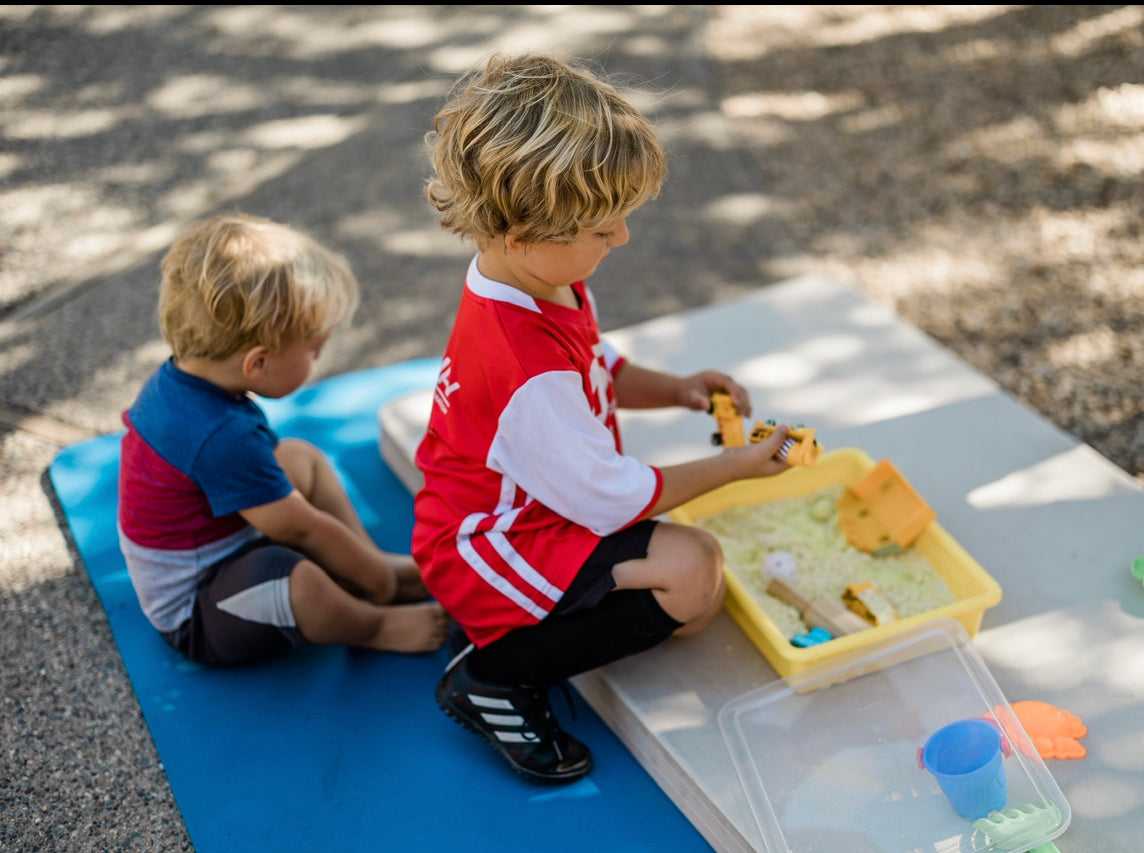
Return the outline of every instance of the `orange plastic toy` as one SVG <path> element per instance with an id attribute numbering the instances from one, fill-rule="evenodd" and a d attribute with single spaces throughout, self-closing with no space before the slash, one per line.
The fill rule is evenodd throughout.
<path id="1" fill-rule="evenodd" d="M 712 437 L 712 444 L 728 447 L 737 447 L 746 445 L 746 439 L 742 419 L 739 415 L 730 395 L 725 392 L 717 391 L 711 394 L 711 403 L 709 411 L 715 418 L 718 430 Z"/>
<path id="2" fill-rule="evenodd" d="M 1084 758 L 1087 750 L 1076 740 L 1087 734 L 1087 728 L 1079 717 L 1045 702 L 1028 700 L 1012 703 L 1011 707 L 1042 759 Z"/>
<path id="3" fill-rule="evenodd" d="M 712 435 L 712 443 L 717 446 L 730 447 L 744 446 L 747 441 L 742 420 L 729 394 L 720 390 L 711 393 L 709 412 L 715 417 L 718 431 Z M 823 450 L 815 438 L 815 430 L 799 426 L 789 428 L 787 439 L 776 455 L 791 465 L 813 466 Z M 750 442 L 757 443 L 766 439 L 776 428 L 775 421 L 757 421 L 749 437 Z"/>
<path id="4" fill-rule="evenodd" d="M 876 626 L 888 624 L 898 620 L 899 616 L 892 606 L 887 602 L 872 582 L 855 582 L 847 585 L 842 594 L 842 601 L 850 609 L 872 625 Z"/>
<path id="5" fill-rule="evenodd" d="M 815 429 L 800 426 L 793 426 L 788 429 L 787 437 L 777 455 L 789 464 L 807 467 L 813 466 L 820 456 L 823 449 L 815 438 Z M 756 422 L 749 440 L 754 443 L 765 440 L 776 428 L 775 422 L 769 420 L 765 422 Z"/>
<path id="6" fill-rule="evenodd" d="M 914 490 L 897 469 L 888 459 L 883 459 L 863 477 L 848 487 L 837 502 L 838 522 L 849 543 L 863 552 L 879 556 L 895 553 L 909 547 L 937 515 Z"/>

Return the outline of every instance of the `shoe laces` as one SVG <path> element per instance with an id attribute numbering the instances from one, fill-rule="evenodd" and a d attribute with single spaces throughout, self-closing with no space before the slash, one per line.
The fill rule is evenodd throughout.
<path id="1" fill-rule="evenodd" d="M 558 687 L 564 695 L 572 719 L 576 719 L 576 710 L 569 687 L 564 681 L 548 686 L 537 686 L 529 690 L 526 707 L 517 709 L 536 729 L 542 729 L 536 733 L 546 740 L 555 742 L 556 735 L 563 731 L 552 709 L 548 696 L 551 687 Z"/>
<path id="2" fill-rule="evenodd" d="M 556 755 L 559 761 L 563 761 L 565 757 L 561 737 L 563 730 L 548 701 L 548 694 L 551 687 L 559 687 L 565 698 L 572 718 L 576 719 L 576 713 L 570 689 L 565 682 L 559 682 L 547 688 L 538 688 L 532 700 L 536 703 L 533 707 L 542 712 L 540 716 L 544 729 L 542 736 L 543 740 L 549 745 Z"/>

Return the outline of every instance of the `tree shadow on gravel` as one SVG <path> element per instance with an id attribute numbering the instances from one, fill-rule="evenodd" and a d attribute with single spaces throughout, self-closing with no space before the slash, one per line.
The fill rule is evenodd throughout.
<path id="1" fill-rule="evenodd" d="M 781 279 L 800 264 L 825 265 L 953 350 L 1010 392 L 1132 474 L 1144 473 L 1144 256 L 1141 221 L 1144 208 L 1144 7 L 1128 6 L 919 7 L 833 7 L 717 8 L 708 40 L 724 105 L 755 157 L 771 214 L 759 223 L 767 243 L 766 275 Z"/>
<path id="2" fill-rule="evenodd" d="M 94 432 L 111 431 L 145 377 L 166 355 L 155 318 L 159 260 L 180 226 L 213 213 L 239 209 L 298 225 L 348 257 L 362 284 L 362 304 L 351 330 L 334 336 L 316 377 L 439 353 L 443 349 L 471 247 L 440 230 L 422 192 L 429 169 L 422 140 L 447 90 L 460 73 L 496 50 L 547 50 L 588 63 L 640 93 L 641 105 L 664 123 L 679 166 L 654 213 L 638 220 L 651 226 L 609 265 L 609 281 L 619 283 L 602 305 L 601 322 L 608 329 L 709 302 L 728 291 L 719 266 L 695 248 L 714 244 L 720 225 L 693 216 L 700 197 L 742 180 L 746 170 L 726 170 L 727 157 L 687 131 L 712 111 L 700 42 L 702 11 L 697 7 L 342 6 L 322 7 L 10 7 L 0 14 L 0 56 L 5 64 L 3 136 L 0 140 L 0 189 L 8 203 L 0 215 L 5 264 L 0 269 L 0 402 L 18 411 L 43 413 Z M 728 263 L 748 254 L 745 248 L 727 254 Z"/>

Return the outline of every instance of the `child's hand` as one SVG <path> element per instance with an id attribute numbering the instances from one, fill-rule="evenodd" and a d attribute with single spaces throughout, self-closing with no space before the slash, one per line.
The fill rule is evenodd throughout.
<path id="1" fill-rule="evenodd" d="M 748 392 L 730 377 L 717 371 L 705 370 L 690 376 L 681 378 L 681 392 L 682 404 L 696 411 L 707 411 L 711 404 L 711 392 L 716 391 L 724 391 L 730 395 L 738 413 L 743 417 L 751 417 L 751 405 Z"/>
<path id="2" fill-rule="evenodd" d="M 660 468 L 663 486 L 657 502 L 647 510 L 644 517 L 652 518 L 676 508 L 693 499 L 734 481 L 773 476 L 789 469 L 789 464 L 776 456 L 788 434 L 787 425 L 778 425 L 765 440 L 740 446 L 726 448 L 720 453 Z"/>
<path id="3" fill-rule="evenodd" d="M 737 479 L 743 479 L 772 476 L 783 472 L 790 468 L 790 464 L 776 455 L 781 448 L 788 435 L 788 426 L 779 424 L 770 436 L 763 441 L 750 443 L 740 447 L 726 448 L 723 452 L 728 455 L 734 454 L 736 463 L 742 466 Z"/>

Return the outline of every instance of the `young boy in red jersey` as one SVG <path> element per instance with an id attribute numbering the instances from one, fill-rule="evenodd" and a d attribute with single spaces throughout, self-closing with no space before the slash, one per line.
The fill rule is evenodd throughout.
<path id="1" fill-rule="evenodd" d="M 611 250 L 629 241 L 627 217 L 659 191 L 667 164 L 650 123 L 609 85 L 566 63 L 543 55 L 497 56 L 461 81 L 429 136 L 435 172 L 426 192 L 448 230 L 477 244 L 436 389 L 428 430 L 415 457 L 426 483 L 416 497 L 413 551 L 429 589 L 466 633 L 470 644 L 451 661 L 436 691 L 438 703 L 452 717 L 487 740 L 518 773 L 535 782 L 566 783 L 583 777 L 591 768 L 591 750 L 559 727 L 546 698 L 550 684 L 653 647 L 669 637 L 701 631 L 718 615 L 724 592 L 721 549 L 714 538 L 700 529 L 656 521 L 658 515 L 733 480 L 774 475 L 789 467 L 775 456 L 787 433 L 783 426 L 765 441 L 679 465 L 655 468 L 623 453 L 615 409 L 682 406 L 705 411 L 713 390 L 729 392 L 740 412 L 750 415 L 746 391 L 723 373 L 707 370 L 681 378 L 629 364 L 600 337 L 589 279 Z"/>

